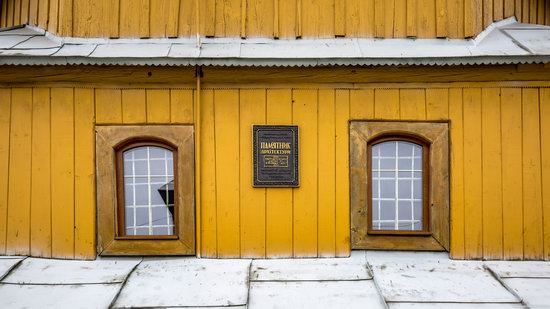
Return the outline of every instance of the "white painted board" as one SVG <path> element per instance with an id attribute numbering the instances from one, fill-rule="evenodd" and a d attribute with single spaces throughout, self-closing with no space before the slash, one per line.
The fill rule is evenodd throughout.
<path id="1" fill-rule="evenodd" d="M 8 35 L 3 35 L 5 36 L 0 36 L 0 49 L 8 49 L 13 47 L 21 43 L 30 38 L 30 36 L 20 36 L 12 35 L 14 36 Z"/>
<path id="2" fill-rule="evenodd" d="M 494 304 L 466 303 L 389 303 L 388 305 L 389 309 L 406 309 L 410 308 L 419 309 L 433 309 L 446 308 L 453 309 L 451 308 L 464 309 L 513 309 L 526 308 L 521 304 L 512 304 L 502 303 Z"/>
<path id="3" fill-rule="evenodd" d="M 407 261 L 402 259 L 397 261 L 389 261 L 373 266 L 374 277 L 387 301 L 412 302 L 462 302 L 466 303 L 473 302 L 502 303 L 507 302 L 512 303 L 520 301 L 508 291 L 484 268 L 482 262 L 444 261 L 431 261 L 413 260 Z"/>
<path id="4" fill-rule="evenodd" d="M 292 282 L 251 282 L 249 305 L 249 309 L 289 308 L 314 309 L 330 309 L 334 308 L 359 309 L 370 308 L 368 309 L 385 308 L 383 302 L 377 291 L 373 280 L 356 281 Z"/>
<path id="5" fill-rule="evenodd" d="M 186 258 L 163 258 L 147 260 L 141 263 L 132 274 L 128 280 L 115 304 L 115 308 L 134 307 L 173 307 L 184 306 L 193 307 L 246 305 L 248 290 L 248 273 L 251 260 L 221 260 Z"/>
<path id="6" fill-rule="evenodd" d="M 124 279 L 141 259 L 133 258 L 127 259 L 123 258 L 111 259 L 99 259 L 92 261 L 64 260 L 32 258 L 28 258 L 20 264 L 18 268 L 5 278 L 3 282 L 10 283 L 43 284 L 74 284 L 97 283 L 111 283 L 122 282 Z"/>
<path id="7" fill-rule="evenodd" d="M 251 280 L 258 281 L 315 281 L 338 280 L 362 280 L 371 279 L 372 277 L 368 270 L 364 251 L 354 251 L 350 258 L 330 258 L 308 259 L 279 259 L 253 260 L 251 268 Z"/>
<path id="8" fill-rule="evenodd" d="M 55 309 L 76 308 L 83 309 L 108 308 L 113 299 L 120 288 L 120 284 L 69 285 L 22 285 L 0 284 L 0 301 L 2 309 L 14 309 L 18 308 L 35 309 L 43 309 L 50 308 Z"/>
<path id="9" fill-rule="evenodd" d="M 550 262 L 534 261 L 492 261 L 484 263 L 489 267 L 502 278 L 512 278 L 516 277 L 537 278 L 550 278 Z"/>
<path id="10" fill-rule="evenodd" d="M 504 282 L 511 288 L 518 293 L 519 296 L 523 298 L 524 302 L 531 308 L 550 308 L 550 279 L 519 278 L 511 278 L 507 279 L 504 279 Z"/>

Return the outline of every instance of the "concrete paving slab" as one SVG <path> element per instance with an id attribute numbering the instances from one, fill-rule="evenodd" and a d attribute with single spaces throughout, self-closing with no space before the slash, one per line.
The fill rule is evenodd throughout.
<path id="1" fill-rule="evenodd" d="M 366 259 L 369 264 L 374 265 L 384 263 L 387 261 L 394 261 L 403 260 L 408 261 L 412 260 L 425 261 L 432 261 L 449 260 L 449 256 L 447 252 L 438 252 L 406 251 L 366 251 Z"/>
<path id="2" fill-rule="evenodd" d="M 550 262 L 534 261 L 492 261 L 484 263 L 493 270 L 497 274 L 502 278 L 519 278 L 523 277 L 528 278 L 550 278 Z"/>
<path id="3" fill-rule="evenodd" d="M 310 259 L 279 259 L 253 260 L 251 268 L 251 280 L 258 281 L 331 281 L 354 280 L 365 280 L 373 278 L 368 270 L 364 251 L 354 251 L 350 258 L 332 258 Z"/>
<path id="4" fill-rule="evenodd" d="M 129 278 L 114 306 L 116 308 L 139 307 L 194 307 L 237 306 L 246 304 L 248 293 L 248 274 L 251 260 L 222 260 L 187 258 L 160 258 L 145 260 L 139 265 Z"/>
<path id="5" fill-rule="evenodd" d="M 120 284 L 104 284 L 82 285 L 34 285 L 0 284 L 0 297 L 1 307 L 5 309 L 18 308 L 36 309 L 51 308 L 55 309 L 74 308 L 85 309 L 108 308 L 110 304 L 120 288 Z"/>
<path id="6" fill-rule="evenodd" d="M 496 304 L 464 303 L 389 303 L 388 306 L 391 309 L 406 309 L 410 308 L 419 309 L 433 309 L 444 308 L 473 309 L 513 309 L 526 308 L 521 304 L 510 304 L 502 303 Z"/>
<path id="7" fill-rule="evenodd" d="M 482 262 L 470 262 L 445 260 L 437 261 L 425 261 L 420 259 L 410 260 L 398 259 L 400 260 L 387 260 L 383 263 L 378 263 L 373 266 L 374 277 L 380 287 L 382 293 L 386 300 L 392 302 L 431 302 L 484 303 L 514 303 L 520 301 L 504 287 L 484 268 Z"/>
<path id="8" fill-rule="evenodd" d="M 526 304 L 531 308 L 550 308 L 550 279 L 530 278 L 510 278 L 508 279 L 503 279 L 504 282 L 521 296 Z"/>
<path id="9" fill-rule="evenodd" d="M 0 259 L 0 279 L 4 278 L 10 271 L 15 266 L 23 259 L 21 258 L 14 258 L 10 259 Z"/>
<path id="10" fill-rule="evenodd" d="M 141 260 L 136 258 L 99 259 L 92 261 L 63 260 L 32 258 L 28 258 L 20 264 L 18 268 L 7 276 L 3 281 L 4 283 L 33 284 L 90 284 L 105 283 L 121 283 L 131 271 Z"/>
<path id="11" fill-rule="evenodd" d="M 318 309 L 331 308 L 361 309 L 368 308 L 385 308 L 383 301 L 377 291 L 373 280 L 363 280 L 361 281 L 329 281 L 317 282 L 313 281 L 305 282 L 251 282 L 249 305 L 248 309 L 289 308 Z"/>

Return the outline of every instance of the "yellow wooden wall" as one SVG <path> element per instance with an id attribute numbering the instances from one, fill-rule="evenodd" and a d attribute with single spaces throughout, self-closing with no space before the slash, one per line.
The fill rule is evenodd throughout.
<path id="1" fill-rule="evenodd" d="M 430 120 L 450 120 L 451 155 L 451 254 L 453 258 L 520 259 L 550 259 L 550 138 L 550 88 L 471 87 L 463 88 L 458 84 L 414 84 L 376 88 L 365 86 L 361 89 L 308 88 L 208 88 L 201 91 L 201 120 L 200 245 L 202 257 L 222 257 L 345 256 L 349 253 L 348 121 L 373 119 Z M 94 124 L 194 123 L 193 89 L 0 88 L 0 141 L 0 187 L 0 254 L 30 254 L 36 256 L 71 258 L 91 258 L 95 253 Z M 300 128 L 301 188 L 265 189 L 252 187 L 251 124 L 297 124 Z"/>
<path id="2" fill-rule="evenodd" d="M 107 0 L 99 1 L 77 0 L 0 0 L 0 27 L 30 23 L 64 36 L 88 37 L 192 37 L 197 33 L 196 12 L 196 3 L 200 3 L 199 25 L 200 35 L 220 37 L 278 37 L 282 38 L 311 37 L 413 37 L 426 38 L 441 37 L 460 38 L 474 36 L 492 22 L 513 16 L 524 22 L 550 25 L 550 3 L 545 0 Z"/>

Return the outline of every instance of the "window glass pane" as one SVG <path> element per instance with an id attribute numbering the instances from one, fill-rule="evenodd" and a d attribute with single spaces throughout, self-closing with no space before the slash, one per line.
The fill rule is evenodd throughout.
<path id="1" fill-rule="evenodd" d="M 174 199 L 173 152 L 164 148 L 153 146 L 143 146 L 127 150 L 123 153 L 124 167 L 125 201 L 125 228 L 127 235 L 174 235 L 174 222 L 173 218 L 174 206 Z"/>
<path id="2" fill-rule="evenodd" d="M 372 227 L 376 230 L 422 230 L 422 198 L 422 175 L 423 171 L 422 158 L 422 146 L 417 144 L 405 141 L 388 141 L 372 145 L 371 167 L 372 171 L 371 185 L 372 189 Z"/>

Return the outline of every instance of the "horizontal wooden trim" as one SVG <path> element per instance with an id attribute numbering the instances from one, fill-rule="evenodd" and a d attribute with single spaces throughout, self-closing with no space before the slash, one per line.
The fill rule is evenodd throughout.
<path id="1" fill-rule="evenodd" d="M 436 240 L 430 236 L 415 236 L 407 235 L 409 236 L 387 235 L 371 235 L 363 239 L 359 242 L 353 245 L 353 249 L 370 249 L 381 250 L 404 250 L 427 251 L 446 251 L 444 247 Z"/>
<path id="2" fill-rule="evenodd" d="M 359 89 L 366 88 L 421 88 L 427 83 L 432 87 L 449 87 L 449 83 L 462 83 L 452 87 L 479 87 L 479 82 L 487 82 L 499 87 L 550 86 L 550 69 L 542 65 L 494 65 L 492 66 L 448 66 L 444 67 L 418 66 L 366 67 L 336 67 L 282 68 L 234 67 L 203 67 L 204 77 L 202 78 L 203 88 L 258 88 L 273 87 L 287 88 L 291 85 L 296 88 L 313 88 L 324 87 L 326 83 L 331 88 Z M 49 82 L 57 85 L 87 87 L 142 88 L 176 88 L 195 89 L 195 67 L 156 67 L 122 66 L 0 66 L 0 83 L 1 87 L 44 86 Z M 541 82 L 544 84 L 532 84 Z"/>

